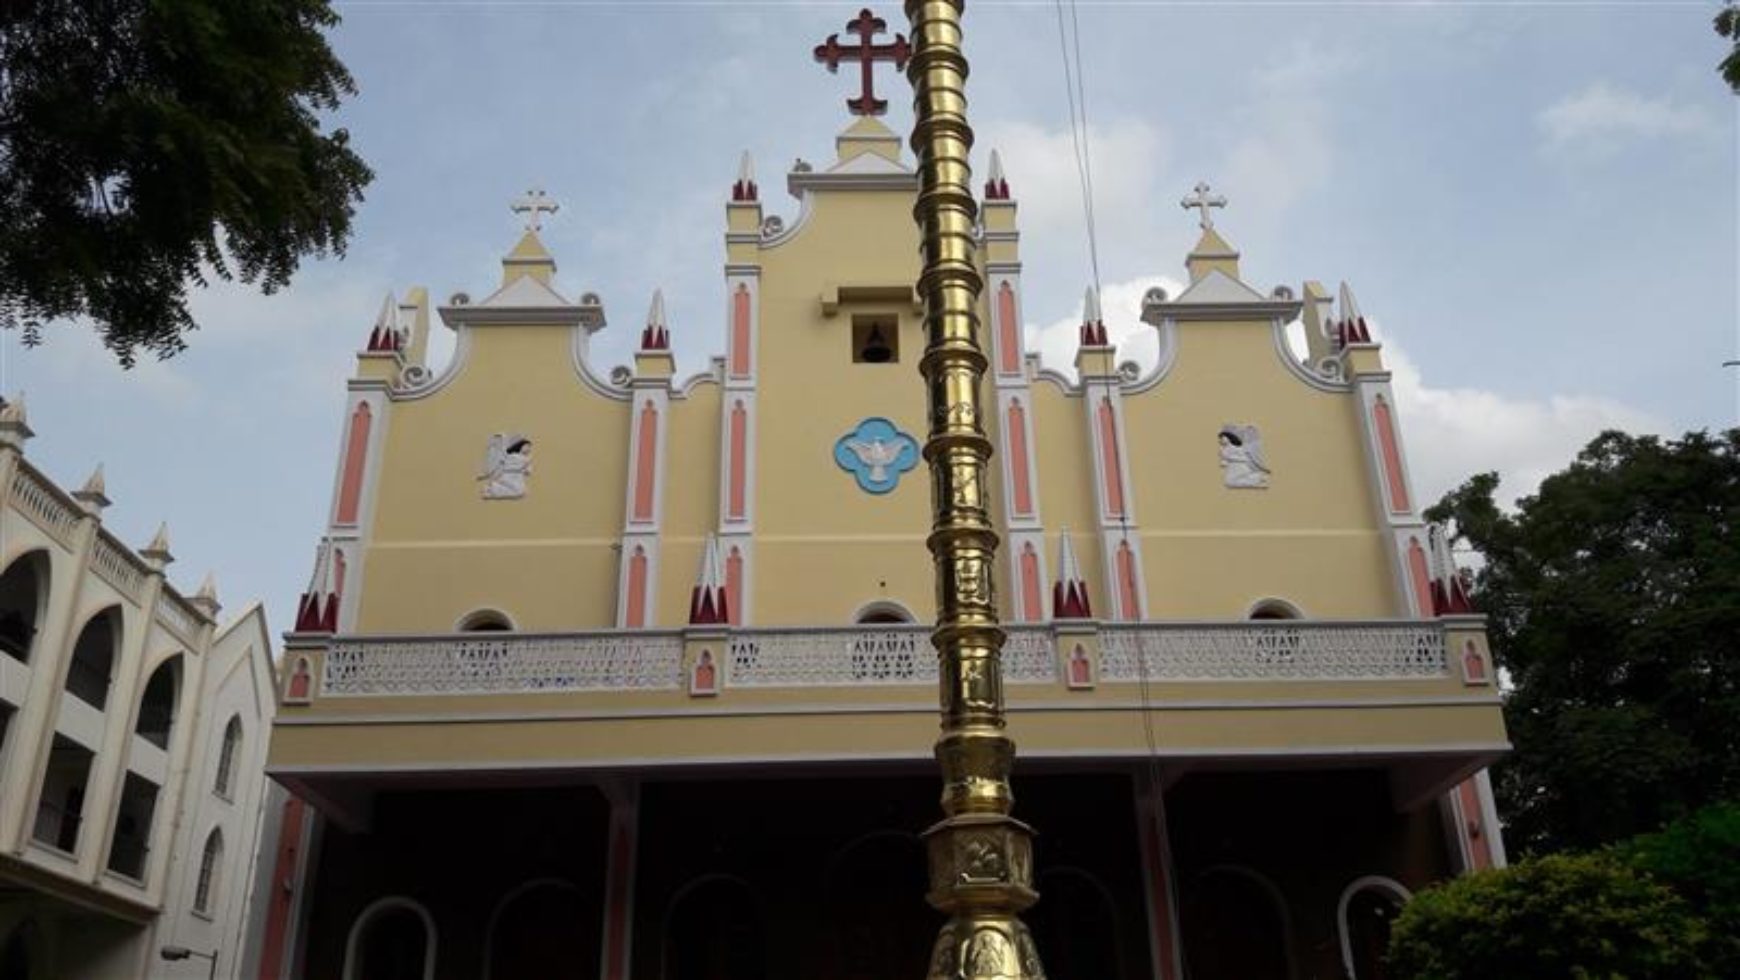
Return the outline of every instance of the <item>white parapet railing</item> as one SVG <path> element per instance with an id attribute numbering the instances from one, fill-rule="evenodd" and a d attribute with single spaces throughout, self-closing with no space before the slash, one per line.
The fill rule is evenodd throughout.
<path id="1" fill-rule="evenodd" d="M 676 631 L 612 631 L 580 634 L 473 633 L 409 637 L 339 637 L 327 649 L 320 689 L 323 696 L 436 695 L 683 689 L 684 634 Z M 1449 673 L 1442 628 L 1431 623 L 1192 623 L 1104 624 L 1099 627 L 1100 682 L 1204 680 L 1374 680 L 1442 677 Z M 926 626 L 894 626 L 731 630 L 725 635 L 724 688 L 935 686 L 939 673 Z M 1009 626 L 1003 656 L 1006 682 L 1019 685 L 1058 684 L 1061 680 L 1054 636 L 1047 625 Z"/>
<path id="2" fill-rule="evenodd" d="M 75 504 L 44 478 L 27 465 L 21 463 L 13 478 L 11 497 L 16 507 L 56 540 L 63 544 L 70 544 L 72 531 L 81 513 Z"/>
<path id="3" fill-rule="evenodd" d="M 323 696 L 434 695 L 636 690 L 674 690 L 680 686 L 683 643 L 680 633 L 614 632 L 610 633 L 559 635 L 472 634 L 438 637 L 388 638 L 339 638 L 326 653 L 321 690 Z"/>
<path id="4" fill-rule="evenodd" d="M 1447 675 L 1448 667 L 1442 628 L 1429 624 L 1360 624 L 1283 621 L 1261 623 L 1104 625 L 1100 632 L 1100 680 L 1111 682 L 1193 680 L 1350 680 L 1427 678 Z"/>

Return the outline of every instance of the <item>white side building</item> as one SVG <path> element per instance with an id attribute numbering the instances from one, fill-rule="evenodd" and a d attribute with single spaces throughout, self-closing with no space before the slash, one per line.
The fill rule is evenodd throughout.
<path id="1" fill-rule="evenodd" d="M 165 578 L 171 557 L 166 531 L 135 552 L 101 525 L 107 501 L 100 467 L 79 491 L 67 493 L 24 458 L 30 431 L 20 399 L 0 404 L 0 980 L 55 980 L 208 977 L 235 975 L 239 966 L 266 789 L 263 768 L 275 698 L 270 636 L 259 604 L 223 618 L 210 580 L 189 597 Z M 163 958 L 164 948 L 185 952 L 177 961 Z"/>

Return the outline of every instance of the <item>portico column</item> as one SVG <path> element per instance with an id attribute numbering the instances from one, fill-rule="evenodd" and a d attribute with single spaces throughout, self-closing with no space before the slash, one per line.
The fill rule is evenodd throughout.
<path id="1" fill-rule="evenodd" d="M 1181 944 L 1179 938 L 1177 896 L 1164 801 L 1164 786 L 1153 771 L 1137 775 L 1137 820 L 1154 976 L 1158 980 L 1179 980 L 1183 977 Z"/>
<path id="2" fill-rule="evenodd" d="M 600 786 L 610 805 L 606 880 L 603 907 L 602 961 L 600 975 L 605 980 L 626 980 L 630 976 L 635 868 L 635 858 L 638 847 L 638 782 L 630 778 L 608 780 Z"/>

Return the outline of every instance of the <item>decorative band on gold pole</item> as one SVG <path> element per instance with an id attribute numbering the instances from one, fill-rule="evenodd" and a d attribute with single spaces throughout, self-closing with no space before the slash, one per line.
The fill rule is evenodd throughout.
<path id="1" fill-rule="evenodd" d="M 934 749 L 942 771 L 944 819 L 927 832 L 930 903 L 950 916 L 933 947 L 928 980 L 1041 980 L 1044 975 L 1035 944 L 1018 915 L 1038 898 L 1032 886 L 1032 830 L 1011 816 L 1010 774 L 1016 748 L 1005 731 L 1000 653 L 1005 636 L 998 625 L 992 574 L 998 540 L 988 516 L 985 475 L 992 448 L 982 426 L 980 382 L 988 364 L 978 340 L 977 300 L 983 287 L 975 256 L 976 203 L 971 190 L 968 154 L 974 137 L 967 122 L 964 86 L 968 68 L 960 40 L 964 0 L 905 0 L 914 49 L 906 70 L 914 89 L 915 121 L 911 141 L 922 179 L 914 214 L 921 231 L 923 267 L 917 287 L 925 303 L 926 350 L 919 366 L 927 389 L 929 428 L 924 454 L 932 475 L 933 523 L 928 542 L 936 568 L 938 621 L 931 638 L 939 656 L 941 733 Z"/>

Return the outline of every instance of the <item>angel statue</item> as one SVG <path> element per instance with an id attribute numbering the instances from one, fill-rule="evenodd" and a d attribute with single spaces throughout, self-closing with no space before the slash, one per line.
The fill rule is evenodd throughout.
<path id="1" fill-rule="evenodd" d="M 1223 471 L 1223 484 L 1229 488 L 1263 488 L 1268 486 L 1270 470 L 1263 457 L 1260 436 L 1256 427 L 1251 425 L 1227 424 L 1219 432 L 1219 463 Z"/>
<path id="2" fill-rule="evenodd" d="M 525 496 L 528 476 L 531 472 L 531 440 L 517 433 L 497 433 L 489 437 L 483 471 L 478 478 L 483 483 L 482 494 L 483 499 L 517 499 Z"/>

